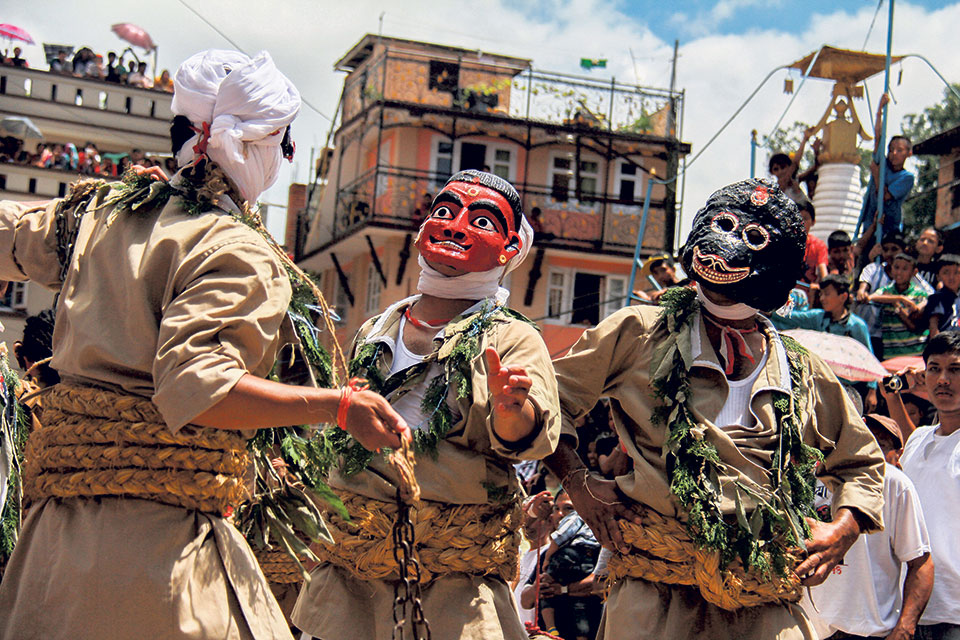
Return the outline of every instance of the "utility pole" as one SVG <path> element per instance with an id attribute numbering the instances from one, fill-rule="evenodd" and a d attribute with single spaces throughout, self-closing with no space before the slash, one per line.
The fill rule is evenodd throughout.
<path id="1" fill-rule="evenodd" d="M 677 175 L 679 158 L 678 154 L 679 142 L 677 128 L 677 102 L 675 96 L 676 73 L 679 41 L 675 39 L 671 66 L 669 110 L 667 117 L 667 163 L 665 179 L 670 181 L 665 184 L 664 211 L 665 216 L 663 249 L 672 256 L 676 238 L 677 221 L 676 200 L 676 180 L 669 180 Z"/>

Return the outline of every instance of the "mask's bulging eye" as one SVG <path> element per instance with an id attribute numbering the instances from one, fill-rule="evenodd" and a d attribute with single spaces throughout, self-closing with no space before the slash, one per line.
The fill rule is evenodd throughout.
<path id="1" fill-rule="evenodd" d="M 477 216 L 472 222 L 473 225 L 481 229 L 492 231 L 496 231 L 497 230 L 495 225 L 489 217 L 483 216 Z"/>
<path id="2" fill-rule="evenodd" d="M 713 230 L 719 233 L 730 233 L 736 230 L 739 225 L 739 218 L 732 213 L 728 212 L 718 213 L 712 220 L 711 223 Z"/>
<path id="3" fill-rule="evenodd" d="M 453 214 L 450 208 L 446 206 L 441 206 L 436 209 L 432 212 L 432 217 L 436 218 L 445 219 L 453 219 Z"/>
<path id="4" fill-rule="evenodd" d="M 744 228 L 741 234 L 742 239 L 747 246 L 753 250 L 758 251 L 766 247 L 770 241 L 770 234 L 765 228 L 757 224 L 747 224 Z"/>

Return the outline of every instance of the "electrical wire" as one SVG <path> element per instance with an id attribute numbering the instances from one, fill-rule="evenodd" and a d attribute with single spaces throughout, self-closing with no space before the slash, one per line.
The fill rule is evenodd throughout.
<path id="1" fill-rule="evenodd" d="M 875 11 L 866 35 L 862 46 L 860 51 L 865 51 L 867 43 L 875 25 L 876 20 L 881 8 L 884 0 L 879 0 Z"/>
<path id="2" fill-rule="evenodd" d="M 179 0 L 180 3 L 235 48 L 246 55 L 251 56 L 248 52 L 235 41 L 191 6 L 184 0 Z M 301 94 L 301 99 L 302 103 L 315 113 L 328 121 L 333 122 L 332 118 L 321 111 L 303 96 Z"/>

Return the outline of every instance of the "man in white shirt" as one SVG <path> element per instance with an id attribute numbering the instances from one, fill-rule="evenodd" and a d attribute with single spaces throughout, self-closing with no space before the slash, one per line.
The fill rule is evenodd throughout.
<path id="1" fill-rule="evenodd" d="M 922 355 L 926 366 L 924 385 L 939 415 L 939 424 L 919 427 L 907 440 L 901 462 L 904 471 L 915 484 L 929 528 L 932 555 L 935 563 L 935 583 L 928 605 L 921 618 L 916 637 L 922 640 L 960 640 L 960 548 L 957 544 L 957 524 L 960 517 L 960 331 L 948 330 L 931 338 Z"/>
<path id="2" fill-rule="evenodd" d="M 928 535 L 917 492 L 909 478 L 897 467 L 902 449 L 902 440 L 899 427 L 892 418 L 870 413 L 864 421 L 877 439 L 886 460 L 883 493 L 884 499 L 883 514 L 885 526 L 884 531 L 859 537 L 825 583 L 810 589 L 809 598 L 813 606 L 804 601 L 804 607 L 819 630 L 826 631 L 830 640 L 854 638 L 872 638 L 909 639 L 914 637 L 918 621 L 933 587 L 934 570 Z M 829 510 L 830 498 L 824 494 L 824 506 Z M 818 495 L 827 493 L 821 484 Z"/>

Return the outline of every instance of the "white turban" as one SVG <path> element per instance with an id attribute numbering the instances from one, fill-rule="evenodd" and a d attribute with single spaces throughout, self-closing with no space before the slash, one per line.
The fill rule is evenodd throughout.
<path id="1" fill-rule="evenodd" d="M 525 216 L 521 216 L 521 224 L 518 233 L 521 240 L 519 253 L 504 265 L 482 272 L 472 272 L 456 276 L 447 276 L 430 267 L 421 255 L 418 259 L 421 271 L 417 289 L 422 293 L 448 299 L 467 299 L 476 300 L 494 297 L 499 303 L 506 304 L 511 291 L 499 285 L 505 275 L 517 268 L 527 257 L 533 244 L 534 232 Z"/>
<path id="2" fill-rule="evenodd" d="M 238 51 L 210 50 L 194 54 L 182 64 L 174 75 L 174 94 L 171 107 L 174 114 L 186 116 L 198 130 L 207 122 L 210 134 L 206 153 L 236 184 L 244 199 L 252 203 L 276 181 L 282 159 L 280 146 L 284 131 L 297 115 L 301 102 L 299 91 L 276 67 L 269 54 L 264 50 L 252 59 Z M 201 132 L 185 142 L 177 155 L 178 165 L 185 166 L 197 159 L 193 148 L 202 138 Z"/>

